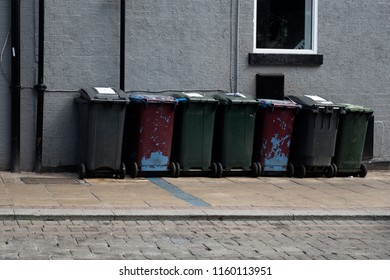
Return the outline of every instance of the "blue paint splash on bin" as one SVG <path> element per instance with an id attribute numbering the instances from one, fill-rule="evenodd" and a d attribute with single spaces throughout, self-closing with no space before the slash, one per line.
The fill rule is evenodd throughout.
<path id="1" fill-rule="evenodd" d="M 160 151 L 155 152 L 151 153 L 149 158 L 143 157 L 141 160 L 142 171 L 166 171 L 168 168 L 169 161 L 169 157 L 165 155 Z"/>
<path id="2" fill-rule="evenodd" d="M 266 155 L 264 167 L 264 171 L 286 171 L 287 166 L 288 162 L 288 152 L 283 151 L 282 147 L 289 147 L 290 145 L 290 139 L 289 135 L 279 138 L 279 134 L 276 134 L 271 140 L 271 149 L 267 155 Z M 265 151 L 267 146 L 265 142 L 265 145 L 263 145 L 263 151 Z M 285 141 L 289 141 L 286 144 Z"/>

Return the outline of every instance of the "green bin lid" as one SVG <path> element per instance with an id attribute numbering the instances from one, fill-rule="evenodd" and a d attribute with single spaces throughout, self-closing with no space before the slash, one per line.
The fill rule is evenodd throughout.
<path id="1" fill-rule="evenodd" d="M 217 103 L 218 101 L 214 98 L 211 96 L 207 96 L 203 94 L 193 92 L 189 93 L 188 93 L 182 92 L 184 93 L 176 93 L 172 94 L 172 97 L 176 98 L 179 104 L 180 103 L 199 102 L 200 103 Z"/>
<path id="2" fill-rule="evenodd" d="M 229 93 L 225 94 L 217 94 L 213 96 L 214 98 L 220 102 L 220 104 L 226 105 L 235 104 L 246 104 L 251 105 L 258 104 L 258 102 L 256 99 L 249 97 L 246 96 L 240 93 Z"/>
<path id="3" fill-rule="evenodd" d="M 370 108 L 359 105 L 357 105 L 346 103 L 342 103 L 338 105 L 345 107 L 346 112 L 350 112 L 363 113 L 372 114 L 373 112 L 374 111 Z"/>

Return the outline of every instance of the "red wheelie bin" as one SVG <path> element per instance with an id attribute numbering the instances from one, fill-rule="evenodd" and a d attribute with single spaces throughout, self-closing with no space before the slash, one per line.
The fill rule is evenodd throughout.
<path id="1" fill-rule="evenodd" d="M 294 166 L 289 161 L 290 144 L 296 115 L 301 106 L 292 101 L 288 101 L 265 99 L 258 99 L 260 105 L 257 113 L 254 146 L 253 162 L 259 162 L 261 166 L 261 175 L 282 175 L 287 174 L 290 178 L 294 173 Z"/>
<path id="2" fill-rule="evenodd" d="M 170 96 L 166 96 L 151 94 L 133 94 L 128 96 L 130 103 L 127 110 L 125 122 L 123 149 L 123 160 L 128 167 L 131 177 L 135 178 L 141 173 L 147 173 L 152 176 L 155 173 L 170 172 L 172 176 L 176 176 L 176 166 L 170 162 L 174 121 L 174 116 L 176 103 L 176 99 Z"/>

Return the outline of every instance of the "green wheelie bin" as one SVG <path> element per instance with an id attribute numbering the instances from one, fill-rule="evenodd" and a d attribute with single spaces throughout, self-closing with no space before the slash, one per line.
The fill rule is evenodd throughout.
<path id="1" fill-rule="evenodd" d="M 212 154 L 213 136 L 216 109 L 219 102 L 212 97 L 197 93 L 175 93 L 171 95 L 176 99 L 178 104 L 175 111 L 175 118 L 171 160 L 176 166 L 177 174 L 175 175 L 180 176 L 182 170 L 185 173 L 200 174 L 210 171 Z"/>
<path id="2" fill-rule="evenodd" d="M 341 104 L 341 106 L 345 107 L 345 114 L 340 116 L 338 133 L 337 137 L 335 154 L 332 161 L 336 168 L 336 176 L 354 176 L 365 177 L 367 174 L 367 167 L 362 162 L 362 158 L 369 117 L 373 114 L 373 110 L 367 107 L 349 104 Z"/>
<path id="3" fill-rule="evenodd" d="M 217 94 L 213 97 L 219 101 L 219 105 L 217 109 L 215 124 L 212 162 L 211 171 L 213 177 L 222 177 L 224 172 L 232 172 L 240 171 L 244 173 L 249 173 L 254 177 L 260 176 L 260 164 L 252 161 L 254 134 L 256 114 L 259 104 L 257 100 L 252 98 L 247 97 L 239 93 L 233 93 L 231 94 Z"/>

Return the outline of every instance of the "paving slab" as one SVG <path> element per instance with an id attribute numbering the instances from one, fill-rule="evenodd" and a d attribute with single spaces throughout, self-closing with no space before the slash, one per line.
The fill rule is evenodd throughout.
<path id="1" fill-rule="evenodd" d="M 345 177 L 341 178 L 313 178 L 261 177 L 257 178 L 241 177 L 209 178 L 205 177 L 155 178 L 142 178 L 132 179 L 90 178 L 79 181 L 75 173 L 42 173 L 24 172 L 20 173 L 0 172 L 0 219 L 28 219 L 61 220 L 82 218 L 115 220 L 126 219 L 188 219 L 193 218 L 216 219 L 246 219 L 250 218 L 265 219 L 308 219 L 316 217 L 323 219 L 388 219 L 390 215 L 390 170 L 370 172 L 366 178 Z M 25 180 L 31 178 L 35 180 Z"/>

